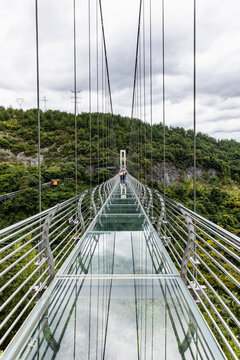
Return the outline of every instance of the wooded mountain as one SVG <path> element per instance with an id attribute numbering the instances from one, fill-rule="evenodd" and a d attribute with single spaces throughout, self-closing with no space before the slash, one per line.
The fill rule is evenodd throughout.
<path id="1" fill-rule="evenodd" d="M 150 176 L 152 167 L 153 185 L 162 191 L 163 171 L 163 124 L 152 125 L 152 152 L 150 139 L 151 133 L 151 126 L 139 120 L 116 115 L 96 113 L 92 114 L 82 113 L 77 116 L 77 138 L 79 191 L 89 186 L 91 175 L 91 183 L 95 184 L 108 178 L 118 170 L 119 149 L 126 149 L 128 154 L 128 168 L 130 172 L 144 182 L 151 183 Z M 0 225 L 4 226 L 37 212 L 37 190 L 33 187 L 38 184 L 37 153 L 37 109 L 31 109 L 26 111 L 0 107 L 0 194 L 23 190 L 21 194 L 1 205 L 2 218 Z M 240 143 L 234 140 L 217 140 L 205 134 L 197 133 L 197 163 L 198 185 L 197 189 L 198 211 L 212 220 L 239 234 L 240 222 L 240 193 L 239 189 L 240 175 Z M 41 113 L 41 163 L 42 183 L 48 182 L 53 178 L 74 178 L 75 168 L 74 115 L 64 112 L 49 110 Z M 191 207 L 193 195 L 192 177 L 193 165 L 193 131 L 181 128 L 166 127 L 166 169 L 167 195 Z M 43 192 L 43 209 L 74 195 L 74 187 L 73 180 L 63 181 L 61 186 L 56 189 L 47 188 Z M 108 166 L 115 166 L 115 169 L 109 170 Z"/>

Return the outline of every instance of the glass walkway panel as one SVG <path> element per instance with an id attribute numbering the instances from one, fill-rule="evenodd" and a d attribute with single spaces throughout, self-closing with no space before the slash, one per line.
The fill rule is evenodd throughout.
<path id="1" fill-rule="evenodd" d="M 172 262 L 130 185 L 124 188 L 117 184 L 109 198 L 58 273 L 4 354 L 2 359 L 24 359 L 39 360 L 62 359 L 71 360 L 80 359 L 161 359 L 174 360 L 183 359 L 208 360 L 225 358 Z"/>

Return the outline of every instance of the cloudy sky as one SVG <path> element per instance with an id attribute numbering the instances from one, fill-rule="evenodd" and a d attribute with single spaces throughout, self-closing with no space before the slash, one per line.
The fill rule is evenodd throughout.
<path id="1" fill-rule="evenodd" d="M 197 129 L 218 138 L 232 138 L 240 141 L 240 0 L 197 0 Z M 16 99 L 24 99 L 23 109 L 36 107 L 36 80 L 34 0 L 1 0 L 0 23 L 0 105 L 18 107 L 21 102 Z M 73 111 L 73 99 L 70 91 L 73 87 L 73 41 L 72 0 L 39 0 L 40 81 L 41 100 L 46 95 L 48 108 Z M 192 110 L 193 68 L 193 0 L 167 0 L 165 2 L 166 10 L 165 18 L 166 28 L 166 121 L 168 125 L 192 128 L 193 119 Z M 139 0 L 102 0 L 114 113 L 130 116 L 136 43 Z M 87 0 L 76 0 L 77 20 L 77 85 L 81 93 L 78 106 L 79 112 L 88 110 L 88 39 Z M 162 94 L 161 25 L 161 0 L 152 0 L 153 85 L 153 122 L 162 122 Z M 92 109 L 96 111 L 96 0 L 91 0 L 91 20 L 92 90 Z M 149 118 L 149 0 L 145 0 L 146 34 L 146 81 L 147 121 Z M 99 65 L 101 69 L 101 47 L 99 53 Z M 143 111 L 139 109 L 138 115 L 142 115 Z M 40 103 L 44 110 L 44 101 Z"/>

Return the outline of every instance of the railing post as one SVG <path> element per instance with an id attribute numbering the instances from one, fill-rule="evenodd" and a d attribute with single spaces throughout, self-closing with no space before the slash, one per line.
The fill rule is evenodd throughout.
<path id="1" fill-rule="evenodd" d="M 161 211 L 160 216 L 157 223 L 157 232 L 160 232 L 160 229 L 163 222 L 167 220 L 165 220 L 166 218 L 166 210 L 165 203 L 161 195 L 157 192 L 156 193 L 160 201 L 161 207 Z"/>
<path id="2" fill-rule="evenodd" d="M 102 182 L 98 189 L 99 199 L 100 197 L 101 207 L 103 204 L 103 200 L 101 192 L 103 184 Z"/>
<path id="3" fill-rule="evenodd" d="M 94 187 L 91 194 L 91 206 L 94 210 L 94 215 L 96 215 L 97 211 L 96 205 L 94 200 L 95 190 L 96 192 L 96 187 Z"/>
<path id="4" fill-rule="evenodd" d="M 149 196 L 149 199 L 147 209 L 146 211 L 148 216 L 149 216 L 150 210 L 150 209 L 152 206 L 153 199 L 151 190 L 150 190 L 148 186 L 147 188 Z"/>
<path id="5" fill-rule="evenodd" d="M 194 224 L 192 219 L 187 212 L 183 209 L 182 208 L 180 204 L 179 203 L 180 210 L 182 213 L 184 217 L 187 224 L 188 232 L 188 238 L 187 245 L 184 252 L 182 261 L 181 266 L 181 276 L 185 284 L 188 288 L 195 301 L 198 301 L 196 294 L 198 294 L 200 297 L 203 296 L 203 292 L 206 287 L 205 285 L 200 285 L 197 281 L 197 276 L 195 272 L 195 279 L 194 277 L 194 273 L 193 271 L 193 276 L 194 280 L 190 281 L 187 280 L 187 271 L 188 263 L 191 263 L 196 266 L 200 264 L 199 260 L 196 257 L 196 232 Z M 193 256 L 190 256 L 192 252 Z"/>
<path id="6" fill-rule="evenodd" d="M 105 199 L 106 201 L 107 197 L 106 185 L 107 187 L 106 183 L 105 181 L 103 186 Z"/>
<path id="7" fill-rule="evenodd" d="M 184 217 L 187 225 L 188 233 L 188 238 L 186 247 L 183 256 L 181 266 L 181 276 L 185 284 L 188 285 L 187 278 L 187 269 L 189 261 L 191 255 L 194 251 L 194 246 L 196 239 L 194 228 L 194 225 L 192 219 L 187 212 L 183 209 L 182 209 L 180 204 L 179 203 L 180 210 Z"/>
<path id="8" fill-rule="evenodd" d="M 52 281 L 55 275 L 54 262 L 54 260 L 49 241 L 49 229 L 53 218 L 55 214 L 58 210 L 59 209 L 59 205 L 58 205 L 48 214 L 45 220 L 43 227 L 42 240 L 38 250 L 42 251 L 44 249 L 45 254 L 47 258 L 47 264 L 49 268 L 48 272 L 49 272 L 50 277 L 48 281 L 48 284 Z"/>
<path id="9" fill-rule="evenodd" d="M 77 208 L 79 220 L 81 224 L 81 227 L 83 233 L 85 230 L 85 224 L 84 219 L 82 215 L 81 206 L 84 198 L 87 192 L 87 190 L 85 191 L 81 194 L 79 199 Z"/>
<path id="10" fill-rule="evenodd" d="M 142 199 L 143 203 L 144 204 L 145 204 L 146 198 L 146 188 L 144 184 L 143 187 L 143 201 Z"/>

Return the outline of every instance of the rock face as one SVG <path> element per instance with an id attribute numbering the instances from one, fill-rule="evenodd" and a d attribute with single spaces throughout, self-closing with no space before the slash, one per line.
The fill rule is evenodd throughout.
<path id="1" fill-rule="evenodd" d="M 21 152 L 16 155 L 13 153 L 8 149 L 0 149 L 0 152 L 4 153 L 11 157 L 11 158 L 13 161 L 20 160 L 26 165 L 35 166 L 33 165 L 38 165 L 38 159 L 37 157 L 27 156 L 24 155 L 24 152 Z M 43 155 L 40 155 L 40 159 L 41 163 L 42 163 L 44 159 Z M 0 163 L 2 162 L 0 159 Z"/>
<path id="2" fill-rule="evenodd" d="M 166 185 L 174 184 L 175 183 L 180 181 L 182 177 L 189 179 L 193 177 L 193 172 L 194 168 L 193 167 L 189 167 L 185 170 L 180 169 L 176 168 L 174 164 L 170 163 L 166 163 L 165 170 L 165 180 Z M 153 177 L 156 181 L 160 182 L 164 182 L 164 170 L 163 163 L 158 163 L 153 166 L 153 172 L 152 170 Z M 196 174 L 197 178 L 201 178 L 202 177 L 207 173 L 208 177 L 217 177 L 218 175 L 216 170 L 215 169 L 211 169 L 197 168 L 196 170 Z"/>
<path id="3" fill-rule="evenodd" d="M 38 164 L 38 158 L 36 157 L 26 156 L 25 157 L 24 152 L 22 152 L 18 154 L 17 157 L 18 160 L 22 160 L 25 165 L 29 165 L 33 166 Z M 40 161 L 42 164 L 43 160 L 43 155 L 40 155 Z"/>

